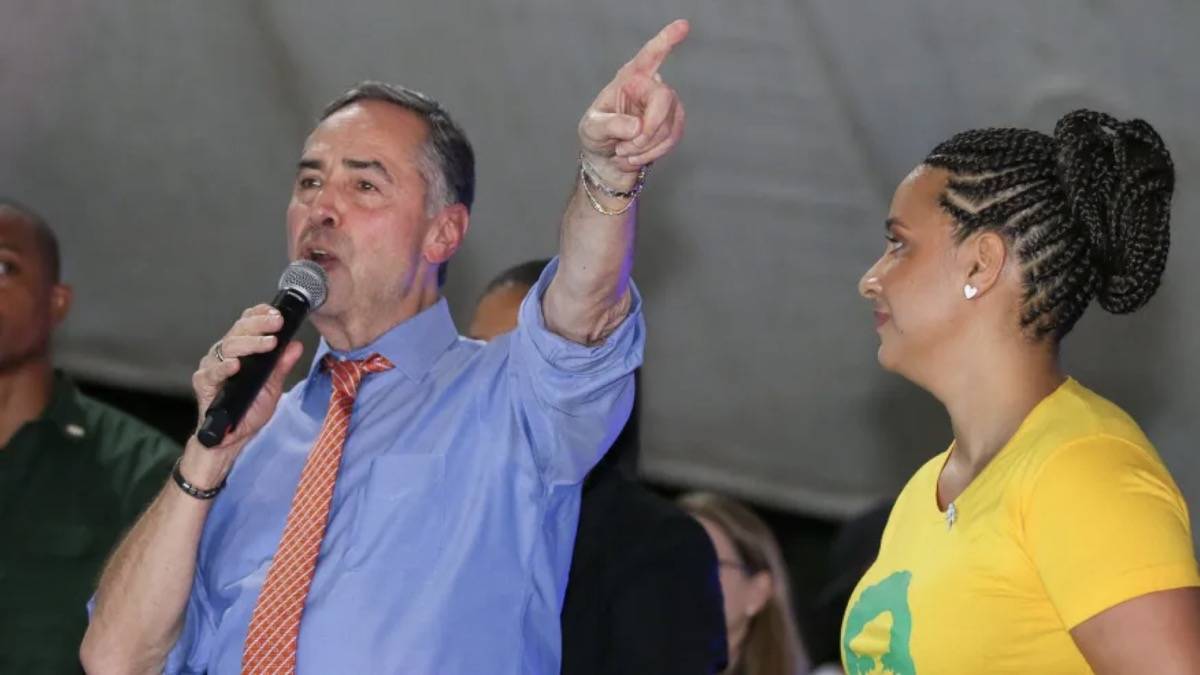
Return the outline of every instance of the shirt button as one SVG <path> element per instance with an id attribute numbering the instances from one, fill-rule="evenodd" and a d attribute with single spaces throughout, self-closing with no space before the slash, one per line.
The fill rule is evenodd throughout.
<path id="1" fill-rule="evenodd" d="M 74 438 L 83 438 L 86 433 L 83 427 L 77 424 L 72 423 L 65 425 L 64 430 L 66 434 Z"/>

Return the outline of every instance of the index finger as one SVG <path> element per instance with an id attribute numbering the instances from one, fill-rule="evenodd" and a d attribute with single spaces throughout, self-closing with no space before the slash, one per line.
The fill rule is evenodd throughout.
<path id="1" fill-rule="evenodd" d="M 243 311 L 241 318 L 246 318 L 251 316 L 260 315 L 271 313 L 274 307 L 265 303 L 262 303 L 248 308 Z"/>
<path id="2" fill-rule="evenodd" d="M 628 64 L 631 69 L 649 75 L 654 74 L 674 48 L 686 38 L 690 30 L 690 25 L 688 21 L 683 19 L 678 19 L 667 25 L 644 45 Z"/>

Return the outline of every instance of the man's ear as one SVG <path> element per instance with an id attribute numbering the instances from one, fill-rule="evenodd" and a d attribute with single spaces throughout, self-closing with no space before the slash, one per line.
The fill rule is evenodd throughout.
<path id="1" fill-rule="evenodd" d="M 73 299 L 73 288 L 67 284 L 57 283 L 52 286 L 50 295 L 51 315 L 53 324 L 56 328 L 66 318 L 70 310 Z"/>
<path id="2" fill-rule="evenodd" d="M 461 245 L 469 228 L 470 215 L 468 209 L 462 204 L 454 204 L 443 208 L 434 218 L 425 240 L 423 250 L 424 256 L 429 263 L 436 265 L 444 263 L 450 259 Z"/>

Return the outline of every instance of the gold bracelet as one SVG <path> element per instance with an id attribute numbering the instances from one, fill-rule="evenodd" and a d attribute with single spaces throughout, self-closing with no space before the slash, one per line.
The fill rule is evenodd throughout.
<path id="1" fill-rule="evenodd" d="M 618 210 L 613 211 L 605 208 L 592 193 L 589 186 L 591 182 L 581 163 L 580 168 L 580 178 L 584 192 L 591 205 L 594 210 L 603 215 L 610 216 L 617 216 L 622 215 L 631 209 L 637 200 L 637 195 L 633 196 L 626 205 Z"/>
<path id="2" fill-rule="evenodd" d="M 618 190 L 607 185 L 599 175 L 594 166 L 586 160 L 582 150 L 579 155 L 579 162 L 585 176 L 590 179 L 592 186 L 609 197 L 630 199 L 635 198 L 639 195 L 644 186 L 649 164 L 640 167 L 634 184 L 630 190 L 626 191 Z"/>

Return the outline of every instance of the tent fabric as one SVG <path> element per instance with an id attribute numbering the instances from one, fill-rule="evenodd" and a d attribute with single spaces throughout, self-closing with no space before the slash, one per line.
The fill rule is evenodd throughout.
<path id="1" fill-rule="evenodd" d="M 1051 129 L 1059 115 L 1084 105 L 1152 121 L 1173 151 L 1179 176 L 1169 269 L 1157 298 L 1134 317 L 1109 317 L 1094 306 L 1063 346 L 1068 370 L 1139 418 L 1193 504 L 1199 503 L 1197 309 L 1200 201 L 1194 188 L 1200 155 L 1193 114 L 1199 105 L 1199 4 L 1172 2 L 1125 3 L 1055 2 L 957 3 L 943 0 L 879 3 L 796 0 L 587 2 L 445 0 L 435 3 L 163 2 L 17 1 L 0 8 L 0 192 L 39 208 L 58 231 L 77 304 L 56 345 L 59 364 L 87 378 L 166 392 L 187 392 L 196 361 L 244 307 L 267 298 L 285 261 L 283 215 L 300 146 L 322 105 L 359 79 L 383 79 L 423 90 L 437 97 L 464 124 L 478 151 L 478 192 L 468 241 L 452 263 L 446 292 L 462 327 L 484 283 L 504 266 L 554 253 L 561 210 L 575 174 L 577 119 L 598 90 L 643 41 L 674 16 L 690 18 L 694 31 L 662 71 L 687 104 L 689 128 L 681 148 L 652 171 L 642 200 L 635 276 L 645 296 L 649 338 L 642 390 L 643 473 L 658 480 L 725 491 L 800 512 L 841 518 L 897 491 L 920 462 L 945 448 L 951 436 L 942 408 L 924 392 L 877 367 L 870 307 L 857 296 L 856 282 L 883 249 L 882 224 L 894 185 L 939 141 L 965 128 L 998 125 Z"/>

